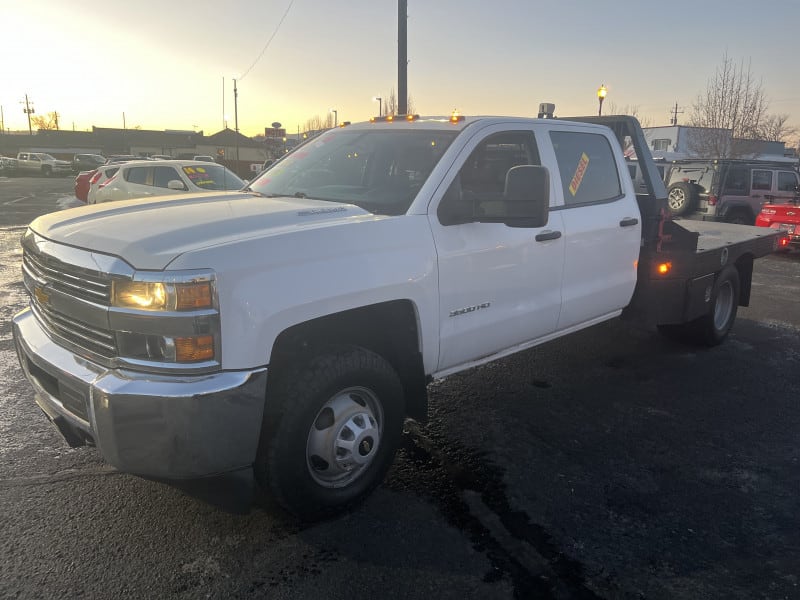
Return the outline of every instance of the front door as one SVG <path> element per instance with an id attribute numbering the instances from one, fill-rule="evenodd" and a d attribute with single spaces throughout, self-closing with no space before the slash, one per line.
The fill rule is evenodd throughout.
<path id="1" fill-rule="evenodd" d="M 561 215 L 553 212 L 545 228 L 510 227 L 501 223 L 464 222 L 458 215 L 488 208 L 503 197 L 506 174 L 511 167 L 524 164 L 540 165 L 538 148 L 532 129 L 503 130 L 501 126 L 495 126 L 476 136 L 462 152 L 457 163 L 443 183 L 446 192 L 438 203 L 433 202 L 430 220 L 438 255 L 440 300 L 440 352 L 438 372 L 451 370 L 547 335 L 555 330 L 561 303 L 561 284 L 564 255 Z"/>
<path id="2" fill-rule="evenodd" d="M 788 203 L 796 200 L 798 196 L 798 188 L 800 181 L 797 172 L 790 170 L 778 170 L 776 173 L 776 187 L 773 194 L 774 198 L 773 203 L 782 204 Z"/>

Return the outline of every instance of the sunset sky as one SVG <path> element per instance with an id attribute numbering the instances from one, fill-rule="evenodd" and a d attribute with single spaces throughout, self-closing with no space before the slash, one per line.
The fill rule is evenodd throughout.
<path id="1" fill-rule="evenodd" d="M 234 123 L 233 78 L 239 77 L 239 131 L 253 136 L 277 120 L 293 133 L 315 114 L 323 118 L 335 107 L 340 122 L 365 120 L 379 111 L 375 96 L 385 97 L 397 84 L 397 0 L 294 1 L 274 39 L 259 60 L 255 62 L 289 6 L 291 0 L 107 0 L 103 2 L 79 0 L 0 0 L 0 98 L 6 130 L 28 130 L 22 102 L 27 94 L 39 115 L 58 111 L 61 129 L 123 126 L 147 129 L 198 129 L 210 134 Z M 789 114 L 791 123 L 800 126 L 800 72 L 796 65 L 800 7 L 799 0 L 768 0 L 753 5 L 727 0 L 605 0 L 493 0 L 408 0 L 408 87 L 416 112 L 428 115 L 451 113 L 535 116 L 539 102 L 553 102 L 562 116 L 597 113 L 596 89 L 603 83 L 609 89 L 605 107 L 635 106 L 650 125 L 669 125 L 670 109 L 676 102 L 684 112 L 677 119 L 685 123 L 694 102 L 726 52 L 731 59 L 750 61 L 752 71 L 763 83 L 772 113 Z"/>

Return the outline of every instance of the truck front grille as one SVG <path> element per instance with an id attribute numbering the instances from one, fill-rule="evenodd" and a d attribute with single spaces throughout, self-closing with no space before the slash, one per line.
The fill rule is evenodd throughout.
<path id="1" fill-rule="evenodd" d="M 25 248 L 23 255 L 23 266 L 33 278 L 71 296 L 106 306 L 110 304 L 111 282 L 103 273 L 95 272 L 65 263 L 51 256 L 32 252 Z"/>
<path id="2" fill-rule="evenodd" d="M 29 292 L 31 309 L 42 327 L 53 337 L 84 356 L 108 363 L 117 357 L 118 351 L 115 333 L 108 327 L 108 308 L 110 304 L 112 282 L 110 274 L 99 269 L 91 269 L 89 265 L 96 265 L 102 268 L 103 263 L 97 255 L 45 242 L 37 243 L 34 235 L 28 234 L 23 239 L 23 255 L 22 260 L 25 285 Z M 70 311 L 61 308 L 70 305 Z M 76 306 L 82 309 L 75 311 Z"/>
<path id="3" fill-rule="evenodd" d="M 31 301 L 31 306 L 38 320 L 46 329 L 78 347 L 87 349 L 93 353 L 109 359 L 116 356 L 117 350 L 115 337 L 110 331 L 97 328 L 57 312 L 47 305 L 39 302 L 34 295 Z"/>

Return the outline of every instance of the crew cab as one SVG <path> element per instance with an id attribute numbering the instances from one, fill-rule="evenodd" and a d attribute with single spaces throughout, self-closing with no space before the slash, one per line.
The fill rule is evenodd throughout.
<path id="1" fill-rule="evenodd" d="M 428 382 L 620 316 L 684 339 L 710 345 L 721 343 L 733 326 L 738 306 L 749 304 L 753 260 L 774 250 L 778 233 L 770 229 L 701 222 L 679 224 L 666 218 L 666 191 L 648 151 L 638 122 L 631 117 L 553 118 L 475 117 L 423 118 L 387 116 L 327 131 L 288 154 L 240 191 L 182 195 L 82 207 L 37 218 L 23 235 L 23 276 L 31 305 L 13 318 L 13 334 L 22 367 L 33 387 L 40 407 L 72 445 L 94 444 L 109 463 L 124 471 L 157 478 L 193 478 L 237 470 L 251 474 L 290 512 L 309 520 L 347 509 L 378 485 L 391 464 L 405 418 L 426 419 Z M 637 196 L 621 148 L 628 138 L 634 144 L 647 191 Z"/>
<path id="2" fill-rule="evenodd" d="M 17 156 L 16 170 L 18 175 L 41 175 L 47 177 L 57 175 L 66 175 L 72 172 L 72 162 L 57 159 L 49 154 L 40 152 L 20 152 Z"/>

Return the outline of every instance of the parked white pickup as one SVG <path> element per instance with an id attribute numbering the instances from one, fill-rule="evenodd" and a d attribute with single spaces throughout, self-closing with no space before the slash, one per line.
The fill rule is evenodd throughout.
<path id="1" fill-rule="evenodd" d="M 43 175 L 47 177 L 57 175 L 66 175 L 72 172 L 72 162 L 56 159 L 48 153 L 32 152 L 20 152 L 17 156 L 17 162 L 16 169 L 18 175 L 31 174 Z"/>
<path id="2" fill-rule="evenodd" d="M 31 306 L 14 318 L 13 331 L 23 369 L 35 388 L 38 403 L 71 444 L 94 443 L 108 461 L 124 471 L 155 477 L 187 478 L 247 468 L 289 511 L 308 519 L 347 508 L 379 484 L 391 463 L 405 417 L 425 419 L 430 381 L 622 315 L 710 345 L 722 342 L 734 322 L 737 306 L 748 304 L 753 259 L 774 250 L 775 231 L 713 223 L 678 224 L 664 219 L 666 191 L 647 150 L 638 122 L 629 117 L 564 120 L 516 118 L 418 118 L 409 115 L 333 129 L 297 148 L 267 169 L 243 191 L 156 198 L 81 207 L 35 219 L 23 239 L 24 278 Z M 620 147 L 621 137 L 632 137 L 647 188 L 638 198 Z"/>

